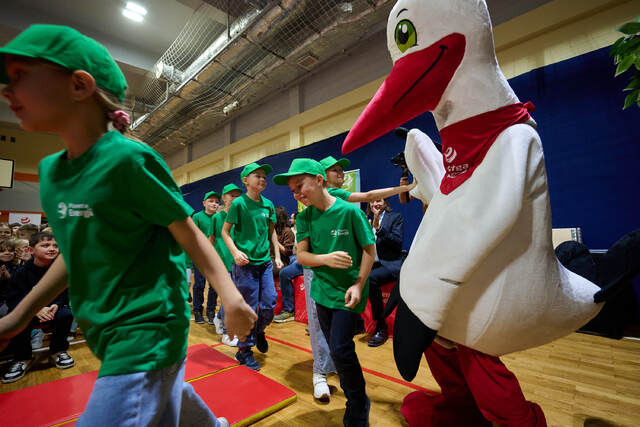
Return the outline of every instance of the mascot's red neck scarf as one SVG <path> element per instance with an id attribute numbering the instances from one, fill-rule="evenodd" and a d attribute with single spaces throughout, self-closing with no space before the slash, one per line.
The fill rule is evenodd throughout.
<path id="1" fill-rule="evenodd" d="M 480 165 L 489 149 L 500 134 L 506 129 L 512 125 L 525 122 L 530 118 L 529 111 L 534 111 L 533 103 L 527 102 L 526 104 L 520 103 L 505 106 L 458 122 L 444 128 L 440 132 L 442 143 L 443 158 L 445 173 L 439 189 L 446 195 L 450 193 L 473 175 L 474 169 Z"/>

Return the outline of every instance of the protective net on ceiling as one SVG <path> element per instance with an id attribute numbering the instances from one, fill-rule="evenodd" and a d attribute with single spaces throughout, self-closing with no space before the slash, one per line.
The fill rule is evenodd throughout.
<path id="1" fill-rule="evenodd" d="M 278 0 L 206 0 L 193 14 L 169 49 L 160 57 L 155 67 L 147 76 L 142 94 L 135 98 L 134 134 L 165 153 L 171 150 L 158 147 L 164 143 L 172 146 L 189 144 L 194 136 L 210 130 L 226 119 L 226 115 L 261 99 L 267 94 L 284 87 L 310 70 L 313 66 L 343 50 L 364 34 L 372 22 L 361 18 L 377 12 L 376 16 L 385 17 L 393 2 L 386 0 Z"/>

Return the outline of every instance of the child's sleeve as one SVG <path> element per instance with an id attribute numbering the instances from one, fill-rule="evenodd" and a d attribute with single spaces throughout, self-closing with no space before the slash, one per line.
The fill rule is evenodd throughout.
<path id="1" fill-rule="evenodd" d="M 238 224 L 238 205 L 235 201 L 231 203 L 225 221 L 226 222 L 233 224 Z"/>
<path id="2" fill-rule="evenodd" d="M 309 209 L 307 208 L 298 214 L 296 218 L 296 238 L 299 243 L 306 238 L 310 237 L 310 232 L 308 219 L 308 215 Z"/>
<path id="3" fill-rule="evenodd" d="M 182 194 L 165 163 L 158 154 L 148 151 L 143 151 L 133 157 L 125 180 L 131 185 L 129 192 L 133 210 L 146 220 L 154 224 L 165 227 L 176 221 L 185 219 L 193 213 L 193 209 L 184 201 Z"/>
<path id="4" fill-rule="evenodd" d="M 375 244 L 376 240 L 371 227 L 364 212 L 360 209 L 354 207 L 353 212 L 353 222 L 354 234 L 359 245 L 363 247 L 373 244 Z"/>

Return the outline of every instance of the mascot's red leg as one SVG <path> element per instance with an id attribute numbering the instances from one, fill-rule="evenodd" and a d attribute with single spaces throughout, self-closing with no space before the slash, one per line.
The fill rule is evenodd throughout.
<path id="1" fill-rule="evenodd" d="M 458 350 L 458 356 L 463 375 L 477 405 L 485 418 L 501 426 L 510 427 L 546 427 L 546 421 L 541 408 L 536 403 L 527 401 L 522 392 L 518 381 L 514 374 L 506 368 L 499 358 L 459 345 Z"/>
<path id="2" fill-rule="evenodd" d="M 447 349 L 434 341 L 424 354 L 428 362 L 431 372 L 441 388 L 442 394 L 433 395 L 420 391 L 414 392 L 405 397 L 401 410 L 410 427 L 453 426 L 463 427 L 467 426 L 480 427 L 491 426 L 491 422 L 486 420 L 476 405 L 474 397 L 465 380 L 456 349 Z"/>

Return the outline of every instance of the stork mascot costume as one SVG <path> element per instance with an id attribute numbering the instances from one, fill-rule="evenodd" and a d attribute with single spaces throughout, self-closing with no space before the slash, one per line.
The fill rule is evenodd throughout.
<path id="1" fill-rule="evenodd" d="M 533 426 L 547 425 L 539 405 L 525 400 L 515 376 L 499 361 L 498 356 L 542 345 L 575 331 L 600 312 L 604 295 L 599 286 L 563 267 L 555 256 L 551 236 L 551 215 L 542 145 L 531 115 L 534 106 L 520 102 L 499 68 L 495 53 L 490 19 L 485 0 L 399 0 L 389 15 L 387 30 L 388 47 L 395 66 L 351 130 L 341 148 L 345 154 L 369 142 L 422 113 L 432 111 L 442 139 L 442 154 L 435 148 L 430 138 L 415 128 L 408 133 L 405 151 L 406 161 L 418 184 L 411 194 L 429 204 L 400 273 L 400 298 L 394 331 L 394 356 L 401 375 L 411 381 L 416 375 L 423 351 L 444 394 L 434 397 L 419 392 L 406 398 L 402 410 L 411 425 L 491 425 L 488 420 L 502 425 Z"/>

